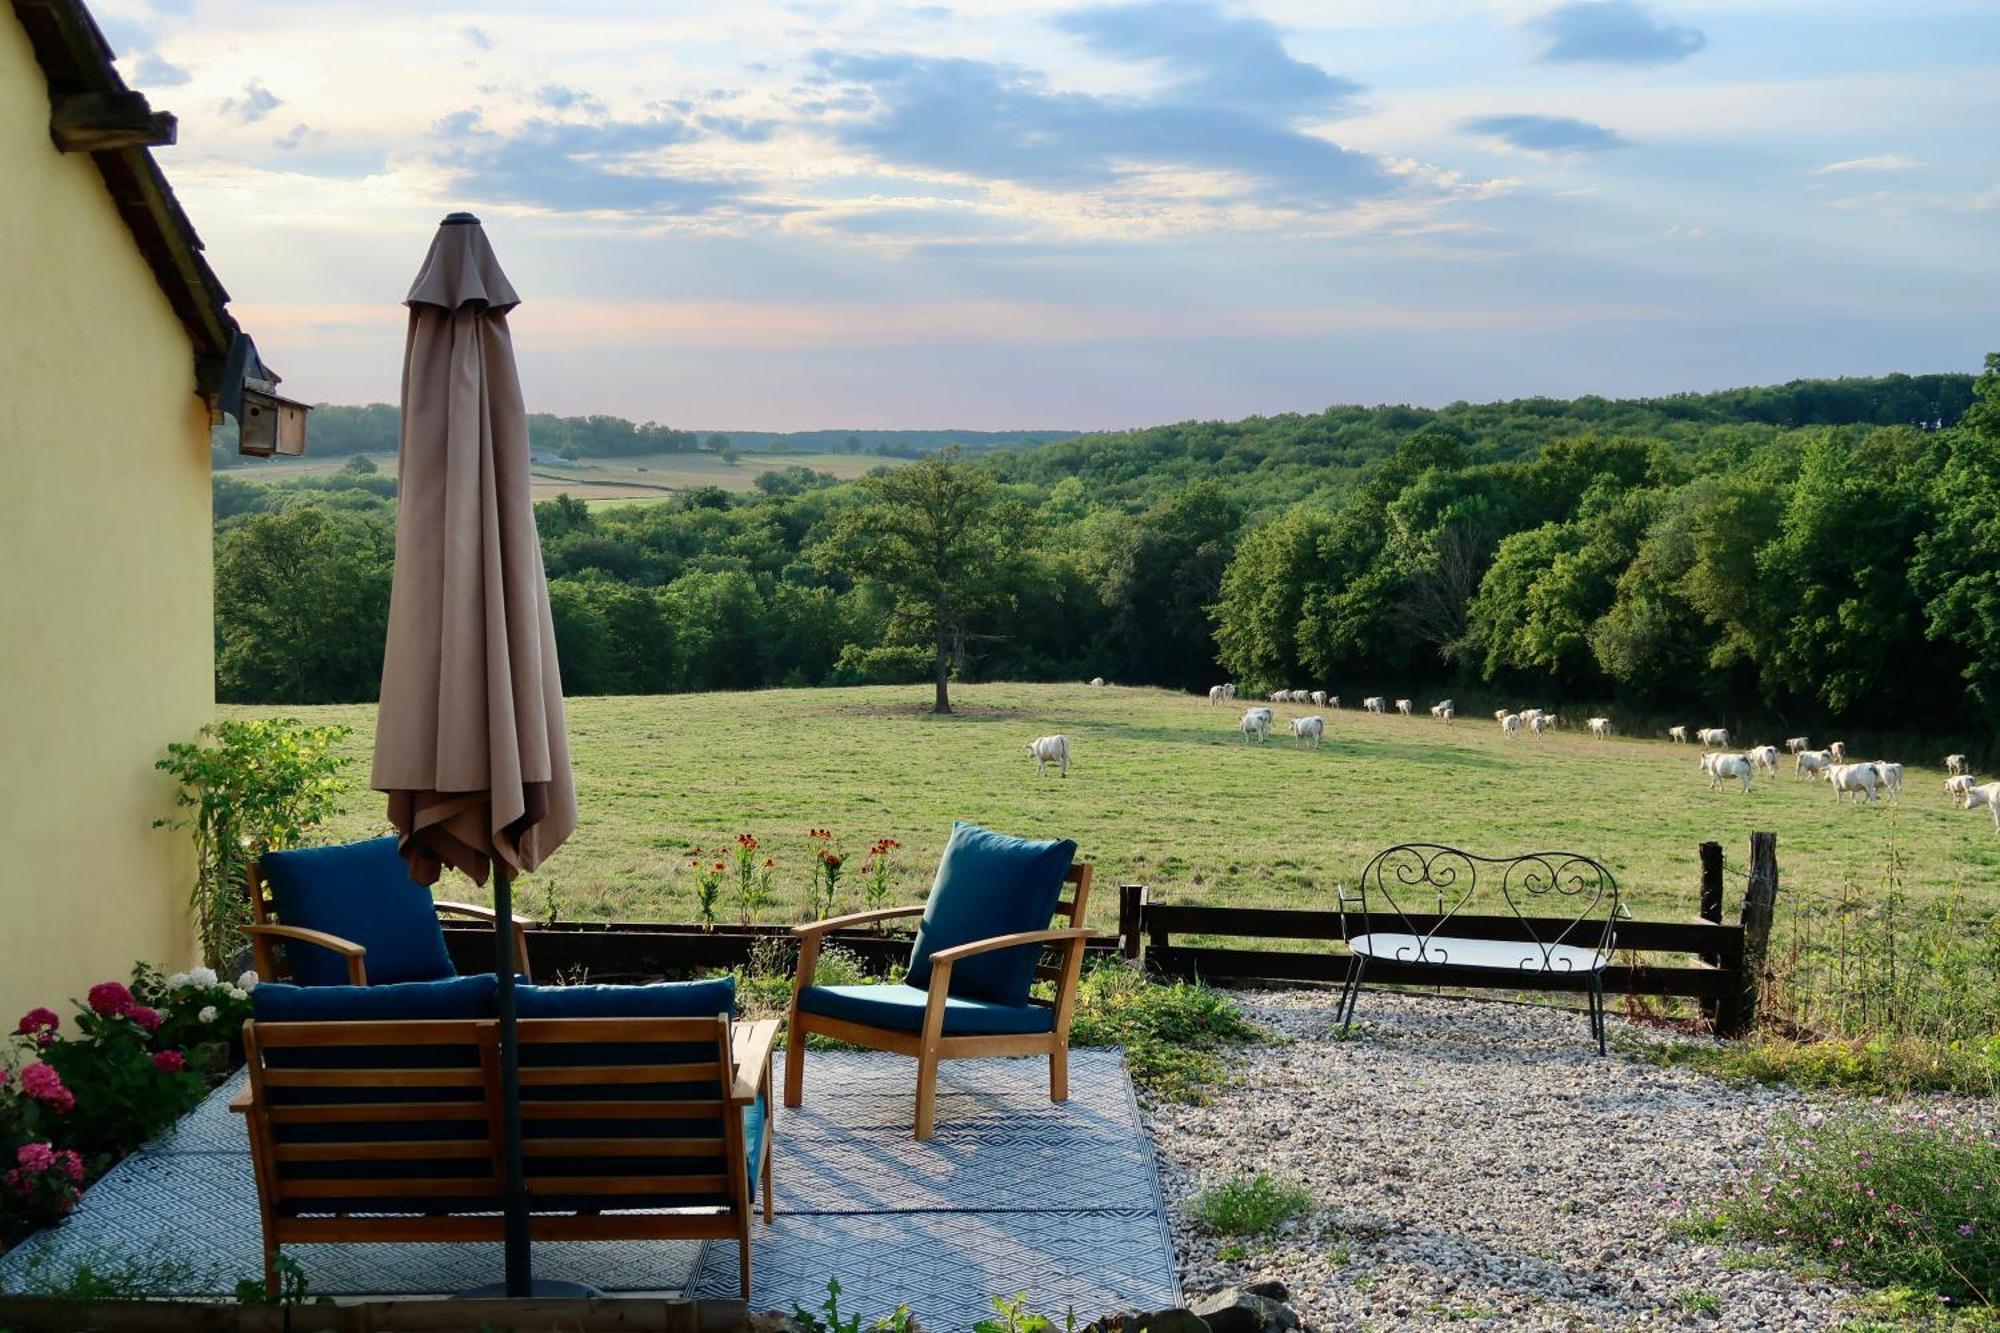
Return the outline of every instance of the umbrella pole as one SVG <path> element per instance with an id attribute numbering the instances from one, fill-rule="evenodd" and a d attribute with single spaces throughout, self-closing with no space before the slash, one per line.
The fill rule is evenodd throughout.
<path id="1" fill-rule="evenodd" d="M 516 984 L 516 963 L 512 925 L 511 877 L 502 860 L 493 861 L 498 1034 L 504 1191 L 503 1195 L 505 1272 L 505 1289 L 508 1297 L 527 1297 L 533 1293 L 528 1193 L 524 1179 Z"/>

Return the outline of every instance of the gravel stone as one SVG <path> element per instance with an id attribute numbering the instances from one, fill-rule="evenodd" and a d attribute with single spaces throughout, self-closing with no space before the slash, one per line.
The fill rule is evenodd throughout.
<path id="1" fill-rule="evenodd" d="M 1534 1005 L 1371 992 L 1364 995 L 1353 1039 L 1338 1038 L 1334 994 L 1322 991 L 1235 991 L 1245 1015 L 1282 1038 L 1234 1057 L 1235 1082 L 1198 1107 L 1146 1100 L 1144 1115 L 1158 1155 L 1184 1287 L 1192 1292 L 1281 1280 L 1306 1328 L 1590 1330 L 1671 1327 L 1783 1330 L 1834 1328 L 1855 1316 L 1853 1290 L 1787 1269 L 1778 1257 L 1676 1237 L 1669 1225 L 1758 1161 L 1778 1118 L 1866 1103 L 1779 1087 L 1729 1085 L 1691 1070 L 1660 1068 L 1618 1053 L 1598 1058 L 1581 1015 Z M 1303 1183 L 1316 1198 L 1316 1213 L 1270 1238 L 1212 1236 L 1192 1218 L 1191 1201 L 1204 1189 L 1259 1170 Z M 1625 1045 L 1663 1040 L 1650 1029 L 1612 1019 L 1615 1039 Z"/>

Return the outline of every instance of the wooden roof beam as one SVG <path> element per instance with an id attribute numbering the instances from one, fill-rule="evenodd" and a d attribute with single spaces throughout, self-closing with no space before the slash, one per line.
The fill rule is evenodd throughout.
<path id="1" fill-rule="evenodd" d="M 69 92 L 52 95 L 50 130 L 55 145 L 63 152 L 94 152 L 171 145 L 177 140 L 177 120 L 171 113 L 153 110 L 144 94 L 134 90 Z"/>

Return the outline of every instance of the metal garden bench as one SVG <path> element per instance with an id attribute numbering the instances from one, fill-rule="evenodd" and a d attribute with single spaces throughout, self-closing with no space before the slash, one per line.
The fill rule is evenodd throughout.
<path id="1" fill-rule="evenodd" d="M 1387 848 L 1367 862 L 1354 893 L 1339 887 L 1343 939 L 1352 955 L 1339 1009 L 1343 1031 L 1350 1028 L 1364 981 L 1483 988 L 1581 989 L 1588 997 L 1589 1029 L 1601 1055 L 1607 1052 L 1602 975 L 1612 956 L 1620 907 L 1618 885 L 1609 870 L 1593 858 L 1570 852 L 1537 852 L 1492 859 L 1440 844 L 1411 843 Z M 1349 927 L 1357 915 L 1360 930 Z"/>

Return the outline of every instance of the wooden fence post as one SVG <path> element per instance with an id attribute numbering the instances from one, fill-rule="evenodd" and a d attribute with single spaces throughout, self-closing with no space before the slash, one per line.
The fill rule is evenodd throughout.
<path id="1" fill-rule="evenodd" d="M 1122 957 L 1129 962 L 1137 962 L 1141 959 L 1143 942 L 1142 925 L 1147 893 L 1146 886 L 1139 884 L 1127 884 L 1120 887 L 1119 928 L 1119 946 Z"/>
<path id="2" fill-rule="evenodd" d="M 1700 879 L 1698 916 L 1705 921 L 1719 925 L 1723 919 L 1723 848 L 1719 842 L 1705 841 L 1699 845 Z M 1723 1006 L 1715 998 L 1705 998 L 1698 1003 L 1701 1014 L 1713 1027 L 1719 1024 Z M 1700 960 L 1713 966 L 1720 966 L 1723 958 L 1715 954 L 1702 954 Z"/>
<path id="3" fill-rule="evenodd" d="M 1775 832 L 1753 832 L 1750 837 L 1750 860 L 1746 893 L 1741 919 L 1744 932 L 1742 968 L 1735 1011 L 1731 1016 L 1731 1035 L 1749 1031 L 1757 1021 L 1779 880 Z"/>

